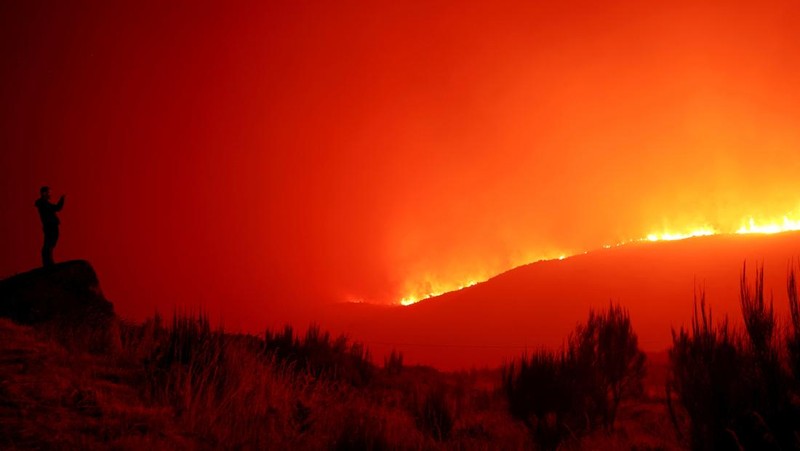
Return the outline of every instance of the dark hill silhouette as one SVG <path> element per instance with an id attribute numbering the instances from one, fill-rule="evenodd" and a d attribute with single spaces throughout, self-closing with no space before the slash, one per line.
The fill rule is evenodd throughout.
<path id="1" fill-rule="evenodd" d="M 76 260 L 56 264 L 50 267 L 37 269 L 0 280 L 0 317 L 8 318 L 19 324 L 61 323 L 76 326 L 90 322 L 94 324 L 110 322 L 115 316 L 113 306 L 103 295 L 95 271 L 88 261 Z"/>
<path id="2" fill-rule="evenodd" d="M 800 256 L 800 232 L 790 232 L 773 235 L 724 235 L 694 238 L 670 242 L 640 242 L 591 252 L 560 260 L 538 262 L 516 268 L 477 285 L 424 300 L 409 307 L 382 308 L 354 304 L 335 307 L 316 320 L 366 342 L 377 356 L 393 348 L 402 350 L 410 362 L 453 368 L 499 364 L 527 349 L 559 346 L 572 328 L 587 315 L 589 309 L 605 307 L 613 300 L 628 308 L 642 347 L 647 351 L 662 351 L 671 344 L 671 327 L 690 323 L 694 287 L 703 286 L 715 316 L 729 315 L 734 324 L 739 322 L 739 277 L 745 259 L 752 269 L 758 261 L 765 264 L 767 293 L 774 292 L 776 313 L 784 314 L 787 308 L 785 287 L 787 264 Z"/>

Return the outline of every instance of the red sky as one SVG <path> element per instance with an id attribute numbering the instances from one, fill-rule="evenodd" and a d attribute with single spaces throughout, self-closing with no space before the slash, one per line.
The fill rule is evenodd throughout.
<path id="1" fill-rule="evenodd" d="M 705 225 L 731 232 L 747 217 L 800 219 L 800 3 L 674 2 L 478 2 L 237 2 L 224 5 L 207 2 L 31 2 L 4 2 L 0 7 L 0 278 L 38 265 L 41 231 L 33 204 L 42 183 L 68 195 L 57 259 L 86 258 L 96 266 L 106 293 L 123 316 L 142 318 L 157 308 L 169 311 L 176 302 L 220 312 L 228 323 L 253 328 L 329 301 L 356 300 L 390 303 L 405 296 L 450 288 L 543 257 L 579 252 L 661 231 L 683 231 Z"/>

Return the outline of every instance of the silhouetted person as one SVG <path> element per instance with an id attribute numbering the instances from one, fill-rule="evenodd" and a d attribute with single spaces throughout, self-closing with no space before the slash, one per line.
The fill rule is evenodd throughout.
<path id="1" fill-rule="evenodd" d="M 44 186 L 40 188 L 40 197 L 35 203 L 39 213 L 43 228 L 44 236 L 43 246 L 41 252 L 42 262 L 43 266 L 47 267 L 54 264 L 53 255 L 53 251 L 57 243 L 59 236 L 59 228 L 60 222 L 56 214 L 63 208 L 65 198 L 62 194 L 58 203 L 54 204 L 50 202 L 50 190 L 48 186 Z"/>

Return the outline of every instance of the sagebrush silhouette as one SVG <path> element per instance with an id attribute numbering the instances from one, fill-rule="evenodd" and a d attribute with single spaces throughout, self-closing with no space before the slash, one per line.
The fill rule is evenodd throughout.
<path id="1" fill-rule="evenodd" d="M 743 266 L 740 282 L 740 304 L 744 326 L 743 333 L 730 326 L 726 318 L 715 324 L 702 291 L 696 298 L 691 330 L 673 330 L 673 346 L 670 352 L 671 372 L 667 387 L 668 398 L 674 391 L 688 419 L 689 445 L 694 449 L 796 449 L 800 448 L 800 410 L 796 372 L 785 371 L 780 356 L 789 355 L 788 369 L 794 367 L 792 350 L 797 330 L 792 331 L 786 341 L 788 352 L 784 353 L 781 348 L 783 342 L 778 335 L 772 303 L 764 300 L 763 268 L 757 268 L 753 288 L 748 284 L 746 266 Z M 787 284 L 791 312 L 797 305 L 794 271 L 789 271 Z M 670 405 L 676 428 L 683 435 L 674 407 Z"/>
<path id="2" fill-rule="evenodd" d="M 606 311 L 590 311 L 588 323 L 578 325 L 568 340 L 566 348 L 558 351 L 539 350 L 530 355 L 524 355 L 503 368 L 503 388 L 508 401 L 510 413 L 526 425 L 539 445 L 545 448 L 556 448 L 566 436 L 592 431 L 599 422 L 609 430 L 613 429 L 619 403 L 624 397 L 640 394 L 644 373 L 645 355 L 638 347 L 638 339 L 632 328 L 628 311 L 612 303 Z"/>

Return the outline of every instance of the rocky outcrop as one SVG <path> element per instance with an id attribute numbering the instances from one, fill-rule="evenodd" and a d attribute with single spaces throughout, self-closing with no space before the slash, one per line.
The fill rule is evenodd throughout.
<path id="1" fill-rule="evenodd" d="M 76 260 L 57 264 L 47 268 L 40 268 L 13 276 L 0 281 L 0 317 L 5 317 L 21 324 L 37 324 L 64 319 L 81 322 L 88 320 L 98 321 L 113 318 L 114 312 L 112 304 L 105 299 L 100 289 L 97 275 L 88 261 Z"/>

